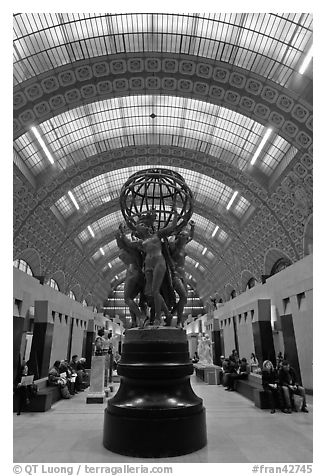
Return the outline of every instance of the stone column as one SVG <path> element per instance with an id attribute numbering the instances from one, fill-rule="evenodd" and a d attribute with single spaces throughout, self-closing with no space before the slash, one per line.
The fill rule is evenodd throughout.
<path id="1" fill-rule="evenodd" d="M 264 360 L 270 360 L 275 366 L 275 353 L 273 337 L 271 323 L 271 301 L 268 299 L 262 299 L 258 300 L 254 310 L 254 314 L 252 320 L 252 327 L 255 350 L 256 355 L 261 367 Z"/>
<path id="2" fill-rule="evenodd" d="M 40 378 L 47 377 L 49 368 L 51 364 L 50 360 L 52 345 L 54 322 L 52 315 L 52 310 L 49 301 L 35 301 L 35 314 L 33 336 L 30 358 L 33 367 L 32 371 L 36 378 Z"/>
<path id="3" fill-rule="evenodd" d="M 86 358 L 86 362 L 85 365 L 87 369 L 91 368 L 92 357 L 93 353 L 93 345 L 95 337 L 95 326 L 94 319 L 90 319 L 88 322 L 86 336 L 85 353 L 84 357 Z"/>

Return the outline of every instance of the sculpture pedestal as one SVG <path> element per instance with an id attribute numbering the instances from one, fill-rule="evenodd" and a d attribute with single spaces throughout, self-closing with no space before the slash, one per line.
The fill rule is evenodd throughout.
<path id="1" fill-rule="evenodd" d="M 185 330 L 165 327 L 159 328 L 131 329 L 126 332 L 121 359 L 118 365 L 118 373 L 122 379 L 117 393 L 109 402 L 105 411 L 103 443 L 106 448 L 117 453 L 137 457 L 165 457 L 181 455 L 194 452 L 207 444 L 205 410 L 202 404 L 202 399 L 196 396 L 190 385 L 190 376 L 193 372 L 193 366 L 189 358 L 188 345 Z"/>
<path id="2" fill-rule="evenodd" d="M 105 356 L 92 356 L 91 367 L 91 373 L 90 386 L 88 394 L 86 399 L 86 403 L 102 403 L 105 401 L 104 380 L 105 360 Z"/>

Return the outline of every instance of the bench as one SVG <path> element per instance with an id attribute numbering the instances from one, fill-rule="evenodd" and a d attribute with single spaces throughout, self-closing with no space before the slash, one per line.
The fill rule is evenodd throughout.
<path id="1" fill-rule="evenodd" d="M 268 394 L 262 387 L 262 380 L 261 375 L 250 373 L 247 380 L 235 380 L 235 390 L 242 395 L 250 400 L 254 402 L 255 406 L 262 409 L 270 409 L 270 404 Z"/>
<path id="2" fill-rule="evenodd" d="M 48 378 L 46 377 L 41 379 L 35 380 L 34 383 L 38 388 L 38 392 L 34 398 L 32 398 L 26 410 L 29 412 L 44 412 L 50 409 L 52 404 L 61 399 L 61 395 L 60 388 L 56 386 L 50 386 L 48 383 Z M 17 410 L 17 397 L 14 393 L 13 411 L 16 412 Z"/>

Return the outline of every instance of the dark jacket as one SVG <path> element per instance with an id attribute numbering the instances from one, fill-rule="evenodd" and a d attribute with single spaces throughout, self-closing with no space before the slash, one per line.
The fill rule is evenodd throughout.
<path id="1" fill-rule="evenodd" d="M 239 374 L 243 374 L 244 373 L 248 375 L 249 375 L 250 371 L 250 367 L 248 363 L 241 362 L 238 370 Z"/>
<path id="2" fill-rule="evenodd" d="M 269 384 L 278 384 L 278 379 L 277 374 L 275 370 L 267 371 L 268 370 L 263 370 L 262 373 L 262 385 L 265 391 L 266 390 L 271 390 L 271 387 L 269 387 Z"/>
<path id="3" fill-rule="evenodd" d="M 283 369 L 283 367 L 280 368 L 278 376 L 279 378 L 279 384 L 282 386 L 297 385 L 297 382 L 295 373 L 293 368 L 291 366 L 289 370 L 289 371 Z"/>

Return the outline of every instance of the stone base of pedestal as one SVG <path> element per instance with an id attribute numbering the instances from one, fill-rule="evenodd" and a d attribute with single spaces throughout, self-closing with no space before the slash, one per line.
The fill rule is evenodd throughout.
<path id="1" fill-rule="evenodd" d="M 120 361 L 118 365 L 118 372 L 121 376 L 120 387 L 114 397 L 109 399 L 104 418 L 103 445 L 109 450 L 123 455 L 150 458 L 177 456 L 197 451 L 207 444 L 205 411 L 201 399 L 194 393 L 190 383 L 190 376 L 193 372 L 193 366 L 190 360 L 186 335 L 182 329 L 170 328 L 159 328 L 131 329 L 126 332 Z"/>
<path id="2" fill-rule="evenodd" d="M 104 382 L 105 360 L 105 356 L 92 356 L 92 370 L 91 374 L 90 385 L 87 396 L 86 403 L 103 403 L 105 400 Z"/>
<path id="3" fill-rule="evenodd" d="M 87 397 L 86 398 L 86 402 L 87 404 L 98 403 L 104 403 L 106 395 L 105 396 L 105 392 L 101 393 L 88 393 Z"/>
<path id="4" fill-rule="evenodd" d="M 178 416 L 178 410 L 175 416 L 164 417 L 164 411 L 163 409 L 161 417 L 154 418 L 149 416 L 141 417 L 113 415 L 107 408 L 105 411 L 103 441 L 105 447 L 111 451 L 127 456 L 152 458 L 159 457 L 170 457 L 183 455 L 191 453 L 200 449 L 207 444 L 206 425 L 205 410 L 203 407 L 198 413 L 191 415 Z"/>

